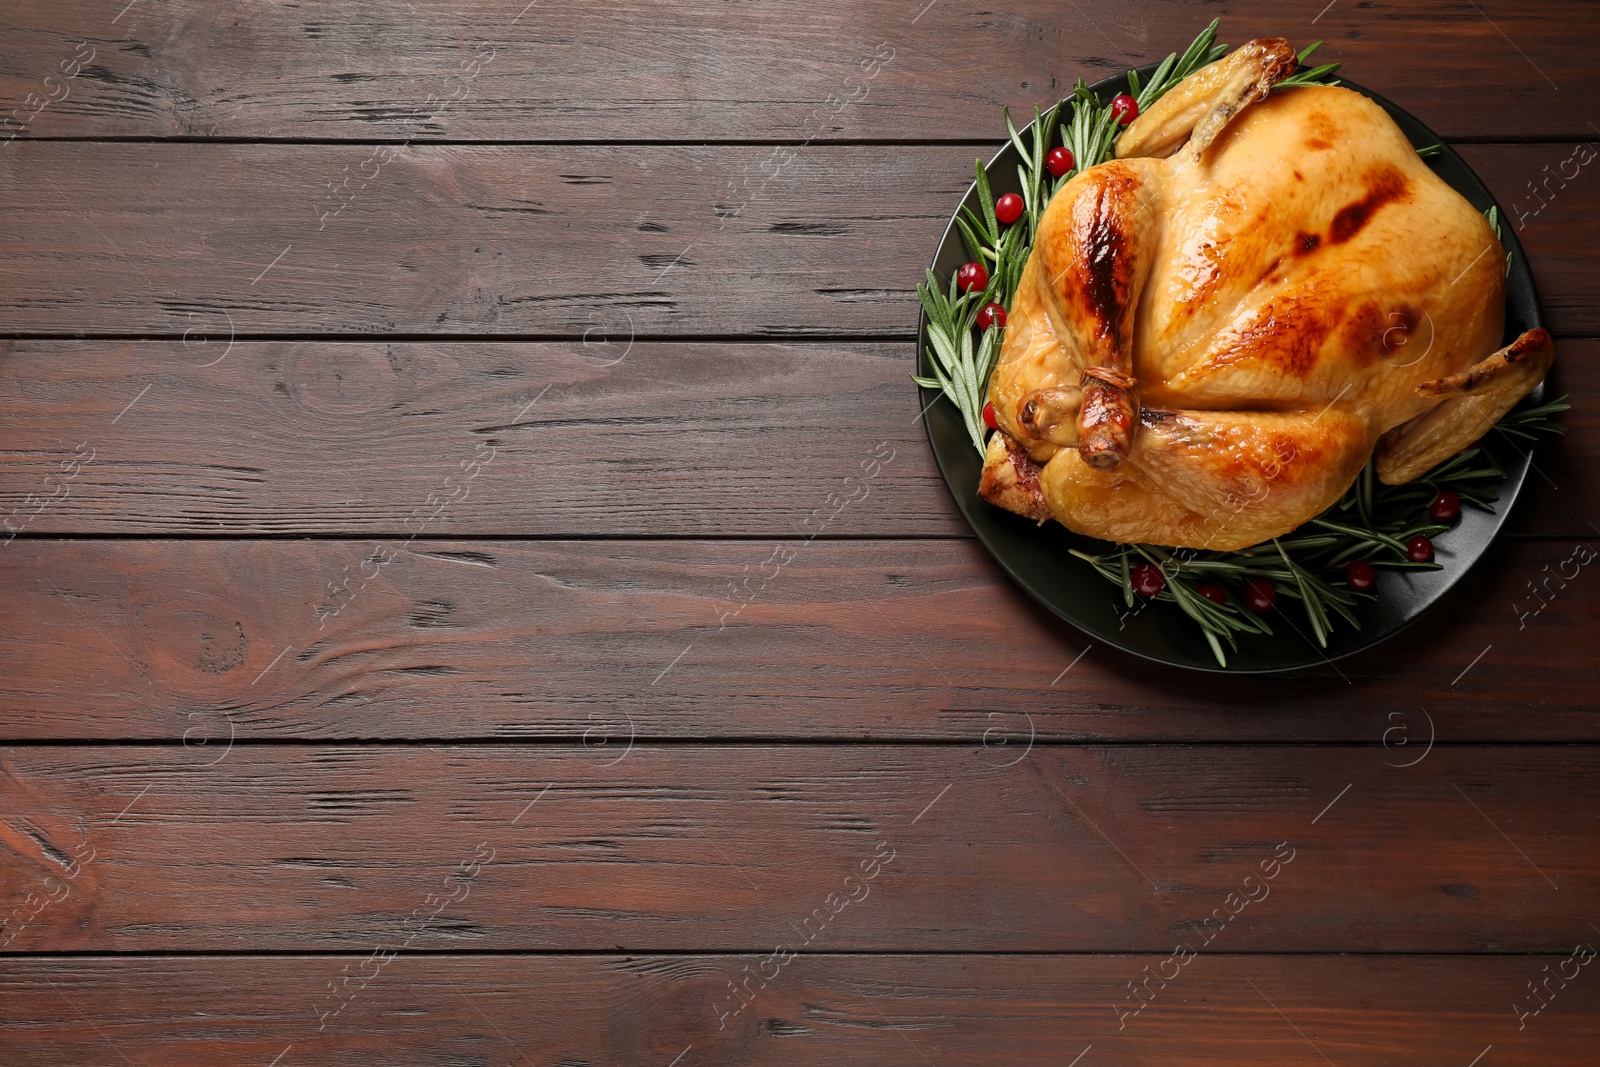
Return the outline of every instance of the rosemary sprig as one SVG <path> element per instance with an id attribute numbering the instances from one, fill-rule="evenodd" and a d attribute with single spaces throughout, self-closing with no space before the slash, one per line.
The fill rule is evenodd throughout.
<path id="1" fill-rule="evenodd" d="M 1497 497 L 1485 485 L 1503 481 L 1508 471 L 1486 438 L 1406 485 L 1390 486 L 1377 481 L 1370 461 L 1340 502 L 1294 533 L 1247 549 L 1227 552 L 1176 551 L 1149 545 L 1120 545 L 1098 556 L 1074 550 L 1103 576 L 1121 588 L 1130 609 L 1136 605 L 1127 560 L 1132 553 L 1161 567 L 1167 586 L 1155 599 L 1172 601 L 1199 626 L 1220 666 L 1227 666 L 1223 640 L 1236 652 L 1235 634 L 1247 632 L 1249 622 L 1260 623 L 1257 632 L 1271 633 L 1264 620 L 1239 606 L 1230 594 L 1227 605 L 1217 605 L 1194 592 L 1196 581 L 1238 582 L 1260 577 L 1271 581 L 1279 594 L 1301 602 L 1318 645 L 1324 647 L 1339 621 L 1360 629 L 1353 607 L 1374 594 L 1351 591 L 1343 576 L 1343 566 L 1356 558 L 1385 569 L 1439 569 L 1439 564 L 1410 561 L 1406 542 L 1415 536 L 1434 537 L 1448 530 L 1450 525 L 1418 517 L 1441 489 L 1453 490 L 1467 503 L 1490 512 Z M 1565 397 L 1551 402 L 1518 406 L 1496 425 L 1503 433 L 1531 441 L 1542 434 L 1563 432 L 1555 417 L 1570 408 Z"/>
<path id="2" fill-rule="evenodd" d="M 1497 422 L 1496 427 L 1501 433 L 1531 441 L 1536 440 L 1539 434 L 1564 434 L 1566 428 L 1554 417 L 1571 408 L 1564 396 L 1554 401 L 1533 407 L 1518 407 Z"/>
<path id="3" fill-rule="evenodd" d="M 1031 128 L 1031 146 L 1026 143 L 1013 124 L 1008 109 L 1002 109 L 1009 138 L 1016 150 L 1020 160 L 1017 170 L 1028 221 L 1026 247 L 1031 248 L 1039 220 L 1048 201 L 1060 183 L 1050 186 L 1049 194 L 1045 192 L 1048 172 L 1045 161 L 1051 139 L 1059 121 L 1059 113 L 1063 102 L 1059 102 L 1042 114 L 1035 106 L 1035 120 Z M 1027 259 L 1025 250 L 1022 259 Z"/>
<path id="4" fill-rule="evenodd" d="M 1278 87 L 1284 87 L 1300 85 L 1339 85 L 1338 81 L 1330 77 L 1341 65 L 1336 63 L 1307 68 L 1304 63 L 1323 42 L 1319 40 L 1313 43 L 1297 55 L 1300 67 L 1295 74 L 1277 83 Z"/>
<path id="5" fill-rule="evenodd" d="M 981 418 L 983 392 L 999 352 L 997 330 L 986 330 L 980 342 L 974 345 L 974 322 L 977 311 L 988 299 L 998 280 L 999 273 L 994 274 L 983 293 L 959 293 L 953 275 L 947 289 L 939 286 L 933 271 L 928 269 L 926 284 L 918 286 L 918 295 L 928 319 L 929 363 L 934 375 L 930 377 L 913 376 L 914 381 L 925 388 L 937 388 L 955 401 L 974 445 L 983 453 L 986 429 Z"/>

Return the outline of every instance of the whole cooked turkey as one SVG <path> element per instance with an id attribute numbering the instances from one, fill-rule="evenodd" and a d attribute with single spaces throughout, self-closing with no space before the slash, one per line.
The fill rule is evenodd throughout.
<path id="1" fill-rule="evenodd" d="M 980 492 L 986 500 L 1039 521 L 1055 518 L 1074 531 L 1108 540 L 1211 549 L 1240 549 L 1292 530 L 1338 501 L 1373 454 L 1381 481 L 1408 482 L 1476 440 L 1543 378 L 1555 355 L 1548 333 L 1533 329 L 1503 349 L 1505 253 L 1485 217 L 1435 175 L 1383 110 L 1359 93 L 1332 86 L 1271 87 L 1296 69 L 1296 57 L 1285 40 L 1255 40 L 1180 83 L 1121 134 L 1114 159 L 1079 173 L 1054 196 L 1044 213 L 1009 315 L 1002 351 L 988 390 L 999 427 L 988 446 Z"/>

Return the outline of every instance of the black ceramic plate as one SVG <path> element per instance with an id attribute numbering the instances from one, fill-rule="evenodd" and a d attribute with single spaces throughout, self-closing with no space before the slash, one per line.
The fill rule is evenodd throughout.
<path id="1" fill-rule="evenodd" d="M 1198 626 L 1171 602 L 1151 602 L 1130 616 L 1116 587 L 1067 550 L 1105 551 L 1108 544 L 1072 533 L 1053 521 L 1041 526 L 983 502 L 976 494 L 982 466 L 954 404 L 923 388 L 921 398 L 929 440 L 945 480 L 960 510 L 988 550 L 1017 583 L 1052 611 L 1090 636 L 1096 644 L 1108 644 L 1154 661 L 1201 670 L 1221 671 Z M 1317 645 L 1299 603 L 1285 598 L 1271 615 L 1273 635 L 1240 635 L 1238 653 L 1228 651 L 1228 672 L 1260 673 L 1315 667 L 1390 638 L 1437 604 L 1486 550 L 1518 496 L 1532 459 L 1520 448 L 1521 457 L 1509 465 L 1509 477 L 1493 489 L 1499 498 L 1493 514 L 1465 506 L 1457 526 L 1434 541 L 1440 571 L 1381 570 L 1376 602 L 1364 602 L 1355 610 L 1362 626 L 1358 631 L 1339 620 L 1325 650 Z M 1502 240 L 1511 257 L 1507 288 L 1506 341 L 1542 323 L 1531 272 L 1511 226 L 1502 225 Z M 1495 204 L 1486 186 L 1448 145 L 1429 163 L 1437 174 L 1481 211 Z M 1442 140 L 1411 115 L 1364 88 L 1342 80 L 1343 86 L 1367 95 L 1386 110 L 1416 146 L 1442 144 Z M 933 260 L 934 272 L 944 282 L 968 258 L 952 216 Z M 995 196 L 1020 191 L 1016 176 L 1017 155 L 1010 143 L 988 163 L 989 180 Z M 1092 85 L 1102 101 L 1128 89 L 1125 75 Z M 925 314 L 919 322 L 918 373 L 929 376 Z M 975 190 L 970 187 L 962 203 L 981 214 Z M 1532 396 L 1542 398 L 1548 385 L 1541 385 Z"/>

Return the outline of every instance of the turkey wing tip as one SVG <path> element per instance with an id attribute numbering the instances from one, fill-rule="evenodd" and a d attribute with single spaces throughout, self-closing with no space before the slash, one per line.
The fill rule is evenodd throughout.
<path id="1" fill-rule="evenodd" d="M 996 431 L 991 437 L 986 450 L 984 465 L 979 487 L 979 496 L 989 503 L 1042 523 L 1054 516 L 1044 496 L 1040 480 L 1040 467 L 1012 437 L 1002 431 Z"/>

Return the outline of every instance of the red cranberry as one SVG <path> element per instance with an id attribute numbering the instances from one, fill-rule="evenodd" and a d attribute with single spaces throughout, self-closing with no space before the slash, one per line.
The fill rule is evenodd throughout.
<path id="1" fill-rule="evenodd" d="M 1006 312 L 1004 307 L 1000 304 L 992 302 L 983 306 L 977 314 L 976 319 L 977 325 L 981 328 L 986 329 L 992 326 L 1003 328 L 1006 324 Z"/>
<path id="2" fill-rule="evenodd" d="M 1413 562 L 1422 563 L 1431 562 L 1434 557 L 1434 549 L 1431 540 L 1424 536 L 1418 535 L 1410 539 L 1407 543 L 1407 550 L 1408 558 Z"/>
<path id="3" fill-rule="evenodd" d="M 1058 147 L 1053 149 L 1047 154 L 1045 162 L 1047 169 L 1052 176 L 1059 178 L 1073 170 L 1075 166 L 1075 157 L 1071 150 L 1064 147 Z"/>
<path id="4" fill-rule="evenodd" d="M 1267 578 L 1256 577 L 1248 580 L 1245 593 L 1245 600 L 1247 607 L 1254 612 L 1259 613 L 1264 612 L 1274 607 L 1276 599 L 1276 591 L 1272 582 Z"/>
<path id="5" fill-rule="evenodd" d="M 1448 522 L 1454 520 L 1460 513 L 1460 498 L 1457 492 L 1444 490 L 1437 495 L 1430 506 L 1429 513 L 1434 520 L 1440 522 Z"/>
<path id="6" fill-rule="evenodd" d="M 983 421 L 990 430 L 998 429 L 997 415 L 994 406 L 992 402 L 986 402 L 983 407 L 982 412 Z"/>
<path id="7" fill-rule="evenodd" d="M 1111 103 L 1110 108 L 1112 114 L 1119 124 L 1126 126 L 1138 117 L 1139 111 L 1136 100 L 1130 95 L 1124 93 L 1116 96 Z"/>
<path id="8" fill-rule="evenodd" d="M 1219 605 L 1226 605 L 1228 601 L 1226 591 L 1221 585 L 1214 583 L 1202 583 L 1196 586 L 1196 592 L 1201 596 Z"/>
<path id="9" fill-rule="evenodd" d="M 986 287 L 988 282 L 988 275 L 984 266 L 977 262 L 968 262 L 959 268 L 956 275 L 957 285 L 960 290 L 964 292 L 980 291 Z"/>
<path id="10" fill-rule="evenodd" d="M 1164 575 L 1158 566 L 1148 563 L 1140 563 L 1131 569 L 1131 580 L 1134 591 L 1143 597 L 1155 597 L 1163 591 L 1166 583 Z"/>
<path id="11" fill-rule="evenodd" d="M 1370 590 L 1376 585 L 1376 571 L 1368 561 L 1358 559 L 1348 562 L 1344 569 L 1347 584 L 1352 590 L 1362 592 Z"/>
<path id="12" fill-rule="evenodd" d="M 997 220 L 1002 224 L 1009 225 L 1017 221 L 1022 215 L 1025 209 L 1025 201 L 1021 196 L 1015 193 L 1006 193 L 995 202 L 995 212 Z"/>

